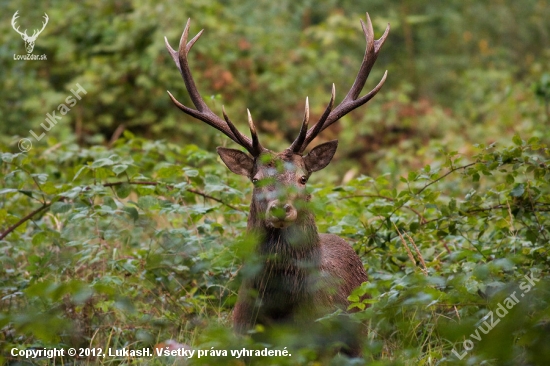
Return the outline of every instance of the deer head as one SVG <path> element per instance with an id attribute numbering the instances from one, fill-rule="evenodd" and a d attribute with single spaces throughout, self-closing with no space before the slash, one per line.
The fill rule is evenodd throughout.
<path id="1" fill-rule="evenodd" d="M 25 47 L 28 53 L 32 53 L 34 48 L 36 39 L 41 33 L 44 29 L 47 24 L 49 19 L 47 14 L 45 13 L 44 17 L 45 21 L 43 24 L 42 29 L 38 30 L 34 29 L 32 36 L 27 36 L 27 29 L 23 32 L 19 31 L 19 26 L 16 27 L 16 20 L 19 16 L 18 15 L 18 10 L 13 16 L 11 23 L 14 30 L 19 34 L 20 34 L 25 43 Z"/>
<path id="2" fill-rule="evenodd" d="M 309 129 L 309 105 L 306 97 L 304 118 L 299 134 L 293 143 L 282 152 L 276 153 L 260 145 L 255 125 L 248 110 L 248 121 L 251 139 L 242 134 L 231 121 L 222 106 L 223 119 L 217 116 L 206 104 L 197 89 L 189 68 L 188 55 L 191 48 L 201 35 L 202 30 L 188 42 L 190 20 L 188 20 L 177 51 L 171 48 L 165 36 L 166 46 L 182 76 L 191 99 L 196 109 L 189 108 L 181 103 L 169 92 L 168 93 L 174 104 L 185 113 L 219 130 L 232 140 L 247 150 L 248 154 L 238 150 L 218 146 L 217 151 L 222 160 L 231 171 L 249 178 L 254 185 L 253 199 L 249 221 L 249 229 L 260 227 L 271 229 L 284 229 L 294 224 L 301 219 L 301 203 L 310 200 L 304 187 L 311 174 L 322 169 L 328 165 L 335 153 L 338 144 L 336 140 L 324 143 L 313 148 L 309 153 L 304 155 L 306 148 L 319 133 L 350 112 L 366 103 L 378 93 L 386 79 L 387 71 L 376 87 L 364 96 L 359 96 L 389 31 L 389 23 L 381 39 L 375 40 L 371 21 L 367 12 L 365 24 L 361 19 L 361 24 L 367 43 L 363 60 L 357 76 L 351 88 L 341 103 L 334 109 L 335 87 L 333 83 L 331 99 L 323 114 L 317 123 Z"/>

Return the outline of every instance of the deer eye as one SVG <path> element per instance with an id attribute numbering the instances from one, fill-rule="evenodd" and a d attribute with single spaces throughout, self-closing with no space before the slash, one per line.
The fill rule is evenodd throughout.
<path id="1" fill-rule="evenodd" d="M 302 176 L 299 181 L 300 181 L 301 184 L 305 185 L 307 182 L 308 178 L 306 176 Z"/>
<path id="2" fill-rule="evenodd" d="M 259 181 L 258 180 L 257 178 L 253 178 L 252 181 L 253 184 L 255 184 Z"/>

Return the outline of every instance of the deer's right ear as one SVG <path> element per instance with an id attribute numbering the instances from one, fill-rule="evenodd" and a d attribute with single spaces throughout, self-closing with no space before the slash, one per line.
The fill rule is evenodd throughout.
<path id="1" fill-rule="evenodd" d="M 234 173 L 248 177 L 250 177 L 252 173 L 254 162 L 252 158 L 247 154 L 243 152 L 238 150 L 221 147 L 217 147 L 217 151 L 220 157 L 226 166 Z"/>

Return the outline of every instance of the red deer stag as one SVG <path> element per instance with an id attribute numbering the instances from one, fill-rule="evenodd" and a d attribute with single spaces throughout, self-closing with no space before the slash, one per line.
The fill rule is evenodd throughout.
<path id="1" fill-rule="evenodd" d="M 256 324 L 302 324 L 313 320 L 327 310 L 347 307 L 350 292 L 368 279 L 361 260 L 349 244 L 338 236 L 318 233 L 314 217 L 307 204 L 310 198 L 306 191 L 306 184 L 311 174 L 326 167 L 332 159 L 338 144 L 337 140 L 321 143 L 304 156 L 305 149 L 319 133 L 353 110 L 368 102 L 380 90 L 386 79 L 387 71 L 376 87 L 366 95 L 359 97 L 380 50 L 389 32 L 389 23 L 380 40 L 375 40 L 371 21 L 367 12 L 366 23 L 360 20 L 366 40 L 366 51 L 358 74 L 351 88 L 341 103 L 334 110 L 335 88 L 333 83 L 331 100 L 317 123 L 309 129 L 309 106 L 306 98 L 304 119 L 297 138 L 287 149 L 278 154 L 261 146 L 253 121 L 248 111 L 248 117 L 251 139 L 242 134 L 230 120 L 222 107 L 224 120 L 217 116 L 206 104 L 197 89 L 189 68 L 188 53 L 201 34 L 202 30 L 188 42 L 190 19 L 182 35 L 178 51 L 172 49 L 165 37 L 166 46 L 182 76 L 195 109 L 183 105 L 168 91 L 170 97 L 175 105 L 185 113 L 210 125 L 247 150 L 249 154 L 233 149 L 218 147 L 217 152 L 230 171 L 248 177 L 254 185 L 247 230 L 257 238 L 257 252 L 262 264 L 256 273 L 243 281 L 233 315 L 234 326 L 238 332 L 245 332 Z M 356 345 L 349 353 L 358 355 L 359 351 Z"/>

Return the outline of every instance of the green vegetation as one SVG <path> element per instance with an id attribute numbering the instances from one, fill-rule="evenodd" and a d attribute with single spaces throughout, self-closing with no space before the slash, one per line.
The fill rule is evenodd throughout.
<path id="1" fill-rule="evenodd" d="M 250 364 L 275 364 L 472 365 L 547 365 L 550 315 L 549 247 L 550 229 L 549 145 L 550 57 L 549 7 L 542 1 L 429 1 L 311 2 L 164 1 L 46 2 L 41 5 L 26 0 L 1 4 L 0 60 L 2 96 L 0 106 L 0 363 L 25 361 L 10 355 L 10 349 L 89 347 L 118 349 L 152 347 L 170 339 L 204 350 L 287 348 L 293 356 L 247 359 Z M 313 175 L 310 186 L 319 229 L 345 237 L 362 257 L 370 279 L 350 297 L 365 328 L 363 361 L 347 359 L 299 345 L 300 335 L 284 333 L 270 344 L 233 336 L 230 318 L 241 276 L 238 270 L 254 249 L 245 234 L 251 184 L 226 170 L 214 152 L 214 146 L 230 144 L 223 135 L 184 115 L 170 103 L 166 88 L 185 104 L 191 102 L 163 43 L 164 34 L 175 45 L 188 17 L 192 18 L 191 34 L 206 29 L 190 55 L 195 78 L 212 109 L 221 112 L 221 104 L 242 129 L 246 106 L 250 108 L 266 146 L 280 150 L 294 139 L 301 121 L 305 96 L 309 95 L 313 119 L 318 118 L 329 99 L 331 82 L 335 82 L 338 102 L 348 90 L 365 50 L 359 20 L 369 10 L 378 37 L 388 21 L 393 26 L 366 88 L 375 83 L 387 68 L 389 77 L 381 92 L 365 107 L 351 113 L 320 136 L 320 140 L 340 139 L 340 149 L 325 174 Z M 25 54 L 22 39 L 11 29 L 10 18 L 19 9 L 21 27 L 32 29 L 46 11 L 51 21 L 36 42 L 34 54 L 47 54 L 48 61 L 14 61 L 13 54 Z M 30 136 L 29 129 L 40 135 L 46 114 L 56 109 L 79 83 L 87 92 L 39 142 Z M 87 357 L 78 358 L 85 364 L 136 364 L 169 365 L 183 361 L 168 357 Z M 229 355 L 190 359 L 190 364 L 243 364 Z M 28 360 L 37 364 L 68 364 L 74 357 Z M 24 154 L 17 149 L 20 138 L 29 138 L 34 146 Z M 334 313 L 319 321 L 328 323 L 339 315 Z M 372 297 L 360 302 L 363 293 Z"/>

